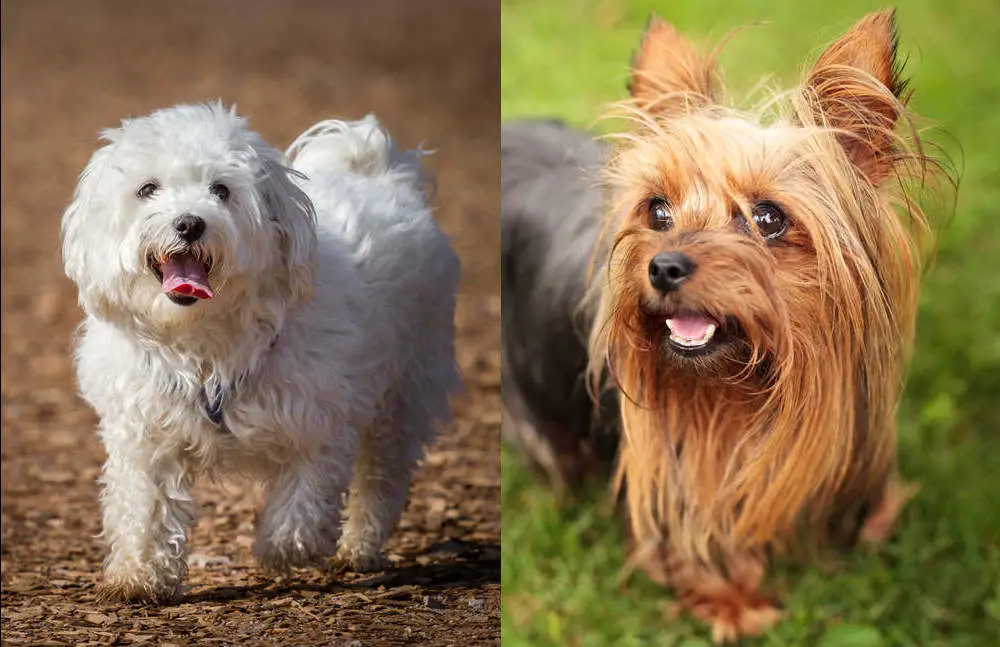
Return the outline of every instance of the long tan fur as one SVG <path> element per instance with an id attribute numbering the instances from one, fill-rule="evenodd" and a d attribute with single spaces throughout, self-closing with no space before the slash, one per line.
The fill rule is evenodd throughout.
<path id="1" fill-rule="evenodd" d="M 925 183 L 935 164 L 925 156 L 905 106 L 907 95 L 895 59 L 896 35 L 892 10 L 869 15 L 823 53 L 801 87 L 748 114 L 715 103 L 717 72 L 668 24 L 654 19 L 634 62 L 633 99 L 623 110 L 634 126 L 623 135 L 608 169 L 610 250 L 606 270 L 594 276 L 601 304 L 590 342 L 592 383 L 620 389 L 622 430 L 617 484 L 625 488 L 628 516 L 638 555 L 654 546 L 653 576 L 676 587 L 681 604 L 713 625 L 718 640 L 759 631 L 778 615 L 754 595 L 760 577 L 740 578 L 734 573 L 759 570 L 766 552 L 816 544 L 858 531 L 853 519 L 879 505 L 896 472 L 895 412 L 913 336 L 922 258 L 930 241 L 928 224 L 907 191 Z M 663 310 L 701 312 L 737 325 L 742 340 L 711 357 L 679 361 L 662 350 L 663 319 L 655 314 Z M 653 255 L 666 251 L 685 252 L 699 267 L 682 290 L 663 297 L 650 287 L 646 269 Z M 775 244 L 738 230 L 757 200 L 779 203 L 792 224 Z M 669 201 L 674 224 L 668 232 L 648 227 L 646 207 L 655 197 Z M 720 580 L 732 589 L 720 594 Z"/>

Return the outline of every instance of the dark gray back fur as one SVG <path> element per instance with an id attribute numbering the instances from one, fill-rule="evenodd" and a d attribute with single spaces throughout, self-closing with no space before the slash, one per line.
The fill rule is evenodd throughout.
<path id="1" fill-rule="evenodd" d="M 593 321 L 593 306 L 581 309 L 585 294 L 587 277 L 603 220 L 603 193 L 600 187 L 600 173 L 605 157 L 604 147 L 588 136 L 554 121 L 519 121 L 503 125 L 501 141 L 502 175 L 502 385 L 505 408 L 525 417 L 544 435 L 552 432 L 584 440 L 599 437 L 583 376 L 587 363 L 586 339 Z M 601 454 L 613 453 L 613 448 L 602 442 Z"/>

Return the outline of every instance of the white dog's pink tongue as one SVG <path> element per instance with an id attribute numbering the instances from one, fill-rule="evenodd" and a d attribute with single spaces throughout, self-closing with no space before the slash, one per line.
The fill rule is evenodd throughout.
<path id="1" fill-rule="evenodd" d="M 173 293 L 203 299 L 211 299 L 214 295 L 210 286 L 207 273 L 204 264 L 191 254 L 185 253 L 171 256 L 162 265 L 160 269 L 162 274 L 162 289 L 164 293 Z"/>
<path id="2" fill-rule="evenodd" d="M 666 324 L 670 331 L 671 340 L 685 346 L 693 347 L 705 345 L 710 341 L 716 330 L 718 324 L 713 318 L 699 315 L 684 315 L 667 319 Z"/>

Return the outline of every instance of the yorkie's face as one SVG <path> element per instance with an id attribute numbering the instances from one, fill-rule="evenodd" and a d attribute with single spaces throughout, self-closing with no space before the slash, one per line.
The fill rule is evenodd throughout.
<path id="1" fill-rule="evenodd" d="M 655 347 L 661 361 L 684 369 L 729 376 L 777 352 L 792 318 L 815 316 L 816 259 L 807 218 L 837 217 L 802 204 L 804 175 L 796 138 L 780 128 L 764 129 L 742 120 L 688 117 L 664 125 L 621 155 L 616 168 L 617 202 L 623 216 L 616 239 L 612 269 L 616 274 L 619 312 L 636 344 Z"/>
<path id="2" fill-rule="evenodd" d="M 835 357 L 842 372 L 861 354 L 887 343 L 904 342 L 913 310 L 916 261 L 910 204 L 897 189 L 911 162 L 893 129 L 904 103 L 898 98 L 905 88 L 892 64 L 892 41 L 884 25 L 874 24 L 849 34 L 822 55 L 803 86 L 765 105 L 758 115 L 741 112 L 717 103 L 714 71 L 670 26 L 653 23 L 635 59 L 628 116 L 633 122 L 608 167 L 612 242 L 603 302 L 603 323 L 592 348 L 613 362 L 631 366 L 638 381 L 647 384 L 665 374 L 738 381 L 750 378 L 759 386 L 772 383 L 777 377 Z M 656 372 L 642 378 L 639 363 Z"/>

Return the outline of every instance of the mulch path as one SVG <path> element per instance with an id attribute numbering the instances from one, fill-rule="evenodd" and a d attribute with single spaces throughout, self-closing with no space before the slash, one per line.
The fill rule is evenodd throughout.
<path id="1" fill-rule="evenodd" d="M 2 641 L 4 645 L 418 645 L 486 645 L 499 643 L 500 563 L 499 456 L 499 9 L 495 0 L 459 0 L 429 9 L 425 3 L 384 0 L 360 2 L 237 0 L 151 2 L 31 1 L 3 2 L 2 234 Z M 104 455 L 95 433 L 96 417 L 76 395 L 69 353 L 72 330 L 81 318 L 73 285 L 62 275 L 58 251 L 58 221 L 102 128 L 161 106 L 218 98 L 234 104 L 268 140 L 281 148 L 310 123 L 332 116 L 356 118 L 373 110 L 403 145 L 437 150 L 427 161 L 437 177 L 436 213 L 463 258 L 464 278 L 457 319 L 459 356 L 467 391 L 455 401 L 456 423 L 429 454 L 413 488 L 411 503 L 389 545 L 390 570 L 364 575 L 303 570 L 282 581 L 265 578 L 250 559 L 254 512 L 262 495 L 247 483 L 202 481 L 196 490 L 202 513 L 191 538 L 189 589 L 181 603 L 165 607 L 98 605 L 94 594 L 103 555 L 96 481 Z"/>

